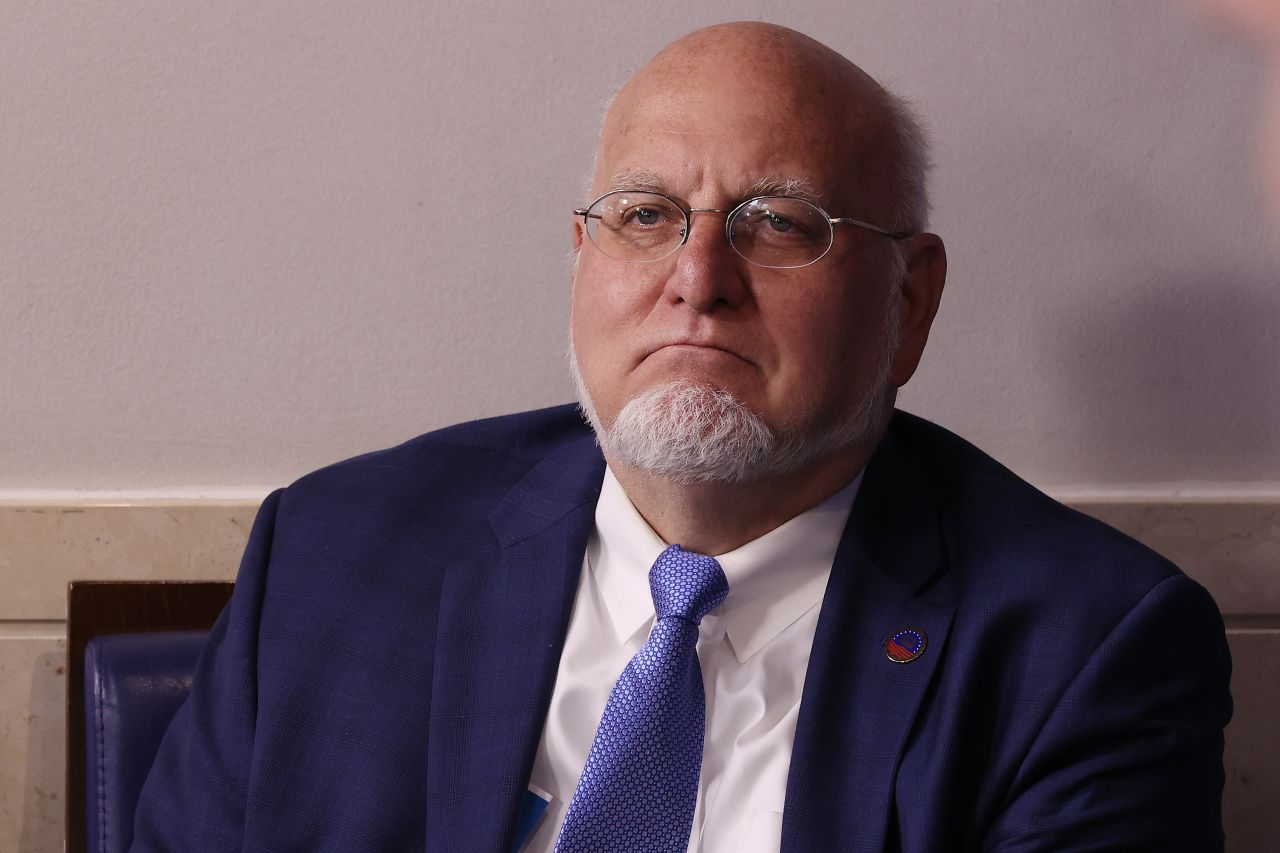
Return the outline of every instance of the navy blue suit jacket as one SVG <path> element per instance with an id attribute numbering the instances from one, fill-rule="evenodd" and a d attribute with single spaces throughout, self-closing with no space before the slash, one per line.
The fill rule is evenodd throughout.
<path id="1" fill-rule="evenodd" d="M 1058 505 L 957 437 L 925 421 L 898 412 L 868 468 L 832 568 L 807 672 L 787 787 L 781 846 L 784 851 L 1204 851 L 1221 850 L 1222 730 L 1230 715 L 1229 660 L 1221 617 L 1207 593 L 1164 559 L 1090 518 Z M 604 468 L 592 436 L 571 407 L 559 408 L 457 426 L 316 472 L 266 499 L 252 533 L 231 603 L 213 630 L 190 696 L 167 735 L 139 804 L 134 851 L 507 851 L 545 717 Z M 886 635 L 906 626 L 924 630 L 930 642 L 922 658 L 903 665 L 888 660 L 882 646 Z"/>

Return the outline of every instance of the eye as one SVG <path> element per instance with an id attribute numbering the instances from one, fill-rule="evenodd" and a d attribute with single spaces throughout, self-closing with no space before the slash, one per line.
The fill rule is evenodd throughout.
<path id="1" fill-rule="evenodd" d="M 645 226 L 651 226 L 659 223 L 662 217 L 662 213 L 658 210 L 648 207 L 638 207 L 629 213 L 636 223 Z"/>
<path id="2" fill-rule="evenodd" d="M 786 233 L 792 230 L 793 224 L 790 220 L 770 211 L 767 215 L 767 221 L 772 230 L 782 233 Z"/>

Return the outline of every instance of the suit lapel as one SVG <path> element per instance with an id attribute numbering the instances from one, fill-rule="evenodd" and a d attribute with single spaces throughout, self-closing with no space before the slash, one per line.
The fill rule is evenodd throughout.
<path id="1" fill-rule="evenodd" d="M 441 595 L 429 735 L 427 850 L 443 853 L 462 850 L 506 852 L 527 782 L 554 681 L 604 468 L 590 436 L 573 442 L 537 464 L 490 514 L 489 521 L 499 548 L 480 561 L 452 568 L 445 579 Z"/>
<path id="2" fill-rule="evenodd" d="M 889 434 L 883 439 L 868 469 L 834 561 L 807 670 L 787 786 L 782 835 L 782 851 L 844 850 L 881 852 L 885 847 L 897 770 L 905 743 L 927 688 L 943 656 L 954 607 L 939 594 L 925 595 L 933 581 L 945 571 L 945 556 L 936 503 L 927 479 Z M 928 644 L 922 656 L 908 663 L 893 663 L 883 649 L 886 636 L 907 627 L 926 633 Z"/>

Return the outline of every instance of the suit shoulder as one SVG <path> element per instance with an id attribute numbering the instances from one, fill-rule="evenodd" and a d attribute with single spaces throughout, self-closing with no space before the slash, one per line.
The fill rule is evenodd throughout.
<path id="1" fill-rule="evenodd" d="M 574 439 L 592 439 L 591 433 L 577 406 L 572 403 L 552 407 L 481 419 L 460 423 L 427 433 L 402 445 L 405 449 L 416 445 L 445 446 L 473 449 L 482 452 L 495 452 L 528 459 L 540 459 L 548 452 Z"/>
<path id="2" fill-rule="evenodd" d="M 898 412 L 891 427 L 892 433 L 933 486 L 953 558 L 972 563 L 1015 565 L 1026 575 L 1062 575 L 1060 581 L 1096 584 L 1110 594 L 1122 593 L 1129 600 L 1142 597 L 1160 582 L 1181 572 L 1164 556 L 1101 521 L 1055 501 L 962 437 L 921 418 Z"/>
<path id="3" fill-rule="evenodd" d="M 574 405 L 563 405 L 555 407 L 469 421 L 431 431 L 392 447 L 363 454 L 323 467 L 302 477 L 291 485 L 287 491 L 300 492 L 392 471 L 410 475 L 433 475 L 452 468 L 464 469 L 488 459 L 492 466 L 525 469 L 566 444 L 594 440 Z M 471 479 L 484 479 L 479 471 Z"/>
<path id="4" fill-rule="evenodd" d="M 567 453 L 575 459 L 593 453 L 595 439 L 573 405 L 563 406 L 471 421 L 432 431 L 387 449 L 367 453 L 321 468 L 298 479 L 283 491 L 280 506 L 282 516 L 323 513 L 327 516 L 355 513 L 410 514 L 446 504 L 457 507 L 504 493 L 547 457 Z"/>
<path id="5" fill-rule="evenodd" d="M 926 484 L 937 519 L 938 541 L 946 571 L 939 573 L 926 596 L 956 606 L 953 640 L 962 648 L 985 650 L 970 661 L 971 666 L 989 666 L 1004 659 L 1003 667 L 1034 667 L 1042 685 L 1062 684 L 1079 672 L 1114 632 L 1136 619 L 1165 626 L 1180 620 L 1181 630 L 1207 643 L 1221 644 L 1224 626 L 1210 594 L 1163 556 L 1105 523 L 1058 503 L 958 436 L 917 417 L 895 415 L 891 433 L 905 469 Z M 1157 631 L 1147 639 L 1166 638 Z"/>

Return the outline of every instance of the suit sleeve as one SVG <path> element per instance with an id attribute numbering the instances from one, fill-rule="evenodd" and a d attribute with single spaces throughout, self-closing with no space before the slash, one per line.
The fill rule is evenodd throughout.
<path id="1" fill-rule="evenodd" d="M 166 853 L 240 850 L 242 842 L 247 792 L 257 713 L 257 660 L 258 626 L 280 492 L 276 491 L 264 501 L 252 529 L 231 600 L 214 625 L 196 668 L 191 692 L 168 729 L 142 791 L 136 815 L 132 853 Z"/>
<path id="2" fill-rule="evenodd" d="M 1000 853 L 1031 851 L 1222 851 L 1223 729 L 1231 717 L 1230 660 L 1220 613 L 1206 590 L 1180 574 L 1161 581 L 1114 627 L 1072 681 L 1037 736 L 1017 774 L 1006 806 L 988 833 L 983 849 Z"/>

